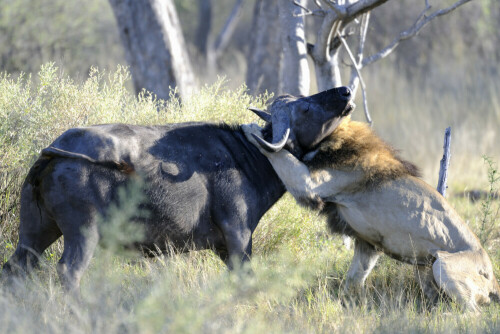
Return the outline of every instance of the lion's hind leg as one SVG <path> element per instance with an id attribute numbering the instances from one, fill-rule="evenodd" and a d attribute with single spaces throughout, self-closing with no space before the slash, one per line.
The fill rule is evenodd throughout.
<path id="1" fill-rule="evenodd" d="M 370 244 L 360 239 L 355 239 L 354 255 L 350 267 L 347 274 L 344 290 L 351 293 L 358 293 L 362 291 L 366 279 L 374 267 L 381 254 Z"/>
<path id="2" fill-rule="evenodd" d="M 468 309 L 474 311 L 479 311 L 479 305 L 485 304 L 489 304 L 490 300 L 489 293 L 483 272 L 482 273 L 483 262 L 478 252 L 468 251 L 453 253 L 439 251 L 436 255 L 436 260 L 432 267 L 433 275 L 436 283 L 447 295 Z"/>
<path id="3" fill-rule="evenodd" d="M 439 296 L 439 289 L 436 284 L 433 273 L 432 267 L 426 266 L 422 266 L 418 265 L 415 269 L 415 275 L 423 293 L 427 299 L 429 304 L 431 306 L 436 304 L 438 300 Z"/>

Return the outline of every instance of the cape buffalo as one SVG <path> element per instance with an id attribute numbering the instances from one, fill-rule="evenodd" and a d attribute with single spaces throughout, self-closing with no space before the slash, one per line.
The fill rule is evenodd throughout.
<path id="1" fill-rule="evenodd" d="M 3 271 L 7 276 L 25 273 L 37 264 L 39 255 L 63 234 L 64 250 L 57 269 L 62 284 L 68 291 L 77 288 L 83 273 L 89 263 L 99 238 L 99 228 L 96 218 L 103 215 L 117 197 L 117 190 L 136 174 L 144 180 L 146 202 L 142 205 L 150 211 L 147 218 L 137 219 L 136 223 L 142 225 L 145 233 L 144 239 L 138 246 L 144 249 L 164 249 L 166 242 L 178 249 L 212 249 L 231 267 L 231 259 L 244 262 L 251 254 L 252 234 L 262 216 L 285 192 L 285 188 L 266 158 L 246 138 L 240 127 L 222 124 L 182 123 L 157 126 L 146 126 L 111 124 L 69 129 L 44 150 L 30 170 L 22 188 L 19 240 L 15 253 L 3 267 Z M 298 156 L 311 149 L 335 128 L 339 119 L 353 108 L 350 90 L 345 86 L 306 97 L 281 96 L 271 105 L 270 112 L 252 109 L 267 122 L 266 138 L 280 149 L 286 143 L 288 149 Z"/>
<path id="2" fill-rule="evenodd" d="M 260 138 L 260 128 L 255 125 L 245 125 L 244 130 L 248 138 L 255 143 L 268 158 L 290 193 L 301 203 L 316 208 L 327 217 L 328 226 L 332 232 L 349 234 L 355 238 L 354 256 L 346 278 L 346 289 L 360 290 L 382 252 L 396 259 L 415 265 L 417 269 L 417 277 L 425 294 L 434 301 L 440 290 L 471 310 L 478 310 L 478 306 L 493 301 L 500 302 L 500 287 L 495 277 L 490 259 L 475 235 L 441 194 L 418 178 L 417 168 L 412 164 L 399 158 L 393 149 L 379 138 L 366 124 L 352 121 L 347 117 L 341 122 L 340 126 L 313 151 L 305 155 L 302 162 L 284 149 L 276 153 L 267 153 L 277 149 Z"/>

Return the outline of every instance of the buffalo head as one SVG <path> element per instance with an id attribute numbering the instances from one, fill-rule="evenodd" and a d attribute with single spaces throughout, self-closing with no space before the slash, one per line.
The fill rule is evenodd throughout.
<path id="1" fill-rule="evenodd" d="M 302 152 L 310 150 L 327 136 L 332 133 L 339 124 L 343 117 L 348 116 L 355 106 L 352 100 L 352 95 L 350 89 L 346 87 L 341 87 L 332 89 L 307 97 L 296 97 L 289 95 L 280 96 L 273 102 L 268 111 L 251 108 L 250 109 L 268 123 L 267 129 L 272 129 L 272 141 L 270 142 L 257 136 L 254 137 L 260 145 L 266 150 L 270 152 L 277 152 L 287 145 L 287 149 L 296 155 L 301 155 Z"/>

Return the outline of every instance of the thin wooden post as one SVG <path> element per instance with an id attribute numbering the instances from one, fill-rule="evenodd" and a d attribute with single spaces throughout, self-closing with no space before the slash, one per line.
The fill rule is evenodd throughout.
<path id="1" fill-rule="evenodd" d="M 443 156 L 440 162 L 440 167 L 438 184 L 437 189 L 442 195 L 444 197 L 446 196 L 447 182 L 448 175 L 448 171 L 450 160 L 451 152 L 450 154 L 451 132 L 451 126 L 445 129 L 444 144 L 443 148 L 444 152 Z"/>

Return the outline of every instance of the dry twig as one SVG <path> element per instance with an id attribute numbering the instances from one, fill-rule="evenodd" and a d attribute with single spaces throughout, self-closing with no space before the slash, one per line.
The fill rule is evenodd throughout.
<path id="1" fill-rule="evenodd" d="M 346 7 L 345 6 L 341 6 L 336 3 L 336 1 L 328 0 L 324 0 L 322 1 L 326 4 L 337 14 L 338 18 L 343 18 L 347 13 Z"/>
<path id="2" fill-rule="evenodd" d="M 372 120 L 369 111 L 367 101 L 366 90 L 366 86 L 360 72 L 360 69 L 347 43 L 343 37 L 338 33 L 337 32 L 338 37 L 344 46 L 350 58 L 353 63 L 353 66 L 356 72 L 360 82 L 362 90 L 363 101 L 363 105 L 366 119 L 368 123 L 372 126 Z"/>
<path id="3" fill-rule="evenodd" d="M 294 1 L 294 4 L 305 11 L 305 13 L 295 14 L 293 15 L 296 17 L 300 17 L 312 15 L 313 16 L 318 16 L 323 17 L 327 14 L 326 13 L 323 9 L 315 10 L 311 10 L 302 5 L 296 1 Z"/>
<path id="4" fill-rule="evenodd" d="M 400 42 L 408 39 L 418 34 L 422 28 L 435 18 L 449 13 L 464 4 L 472 0 L 460 0 L 456 2 L 452 5 L 443 9 L 435 11 L 428 16 L 426 14 L 431 8 L 427 0 L 426 1 L 426 7 L 421 13 L 417 19 L 412 26 L 408 29 L 402 32 L 387 46 L 379 52 L 367 58 L 360 64 L 362 68 L 380 59 L 387 57 L 398 46 Z"/>

